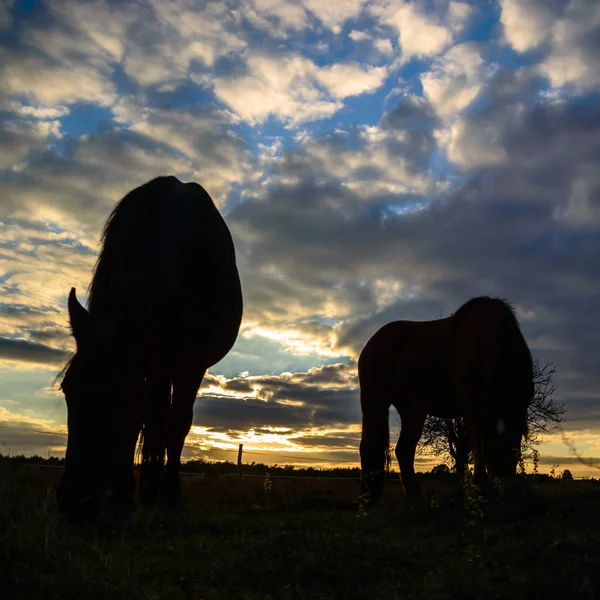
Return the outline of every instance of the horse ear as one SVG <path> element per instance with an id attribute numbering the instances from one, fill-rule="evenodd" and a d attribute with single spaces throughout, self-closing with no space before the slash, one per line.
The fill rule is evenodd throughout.
<path id="1" fill-rule="evenodd" d="M 78 347 L 86 336 L 86 333 L 89 327 L 89 312 L 81 305 L 76 296 L 76 289 L 72 287 L 68 297 L 68 310 L 71 328 L 75 340 Z"/>

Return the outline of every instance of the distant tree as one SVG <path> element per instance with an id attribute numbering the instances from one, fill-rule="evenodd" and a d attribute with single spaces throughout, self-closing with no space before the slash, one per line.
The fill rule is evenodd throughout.
<path id="1" fill-rule="evenodd" d="M 445 463 L 441 463 L 432 468 L 431 473 L 433 475 L 438 475 L 445 476 L 450 474 L 450 468 Z"/>
<path id="2" fill-rule="evenodd" d="M 573 481 L 573 476 L 570 470 L 566 469 L 563 472 L 561 477 L 562 481 Z"/>
<path id="3" fill-rule="evenodd" d="M 551 362 L 541 367 L 537 358 L 534 362 L 534 378 L 535 392 L 528 411 L 528 438 L 522 440 L 521 453 L 523 457 L 529 457 L 536 446 L 541 443 L 541 437 L 552 434 L 556 429 L 558 424 L 564 420 L 564 404 L 558 403 L 554 397 L 556 386 L 553 381 L 553 377 L 556 373 L 556 368 Z M 423 454 L 430 453 L 438 457 L 449 457 L 457 474 L 462 478 L 470 459 L 470 442 L 466 427 L 462 419 L 445 419 L 428 416 L 418 448 L 418 453 Z"/>
<path id="4" fill-rule="evenodd" d="M 418 452 L 422 454 L 425 453 L 431 453 L 438 457 L 449 457 L 452 462 L 453 468 L 462 480 L 464 473 L 469 460 L 470 450 L 470 444 L 465 425 L 462 419 L 443 419 L 429 416 L 426 420 L 422 436 L 419 445 Z"/>

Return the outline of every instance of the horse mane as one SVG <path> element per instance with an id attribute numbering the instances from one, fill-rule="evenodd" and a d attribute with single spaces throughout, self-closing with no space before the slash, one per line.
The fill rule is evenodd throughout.
<path id="1" fill-rule="evenodd" d="M 158 177 L 136 188 L 128 193 L 117 203 L 106 221 L 100 238 L 101 248 L 94 270 L 94 274 L 88 290 L 88 308 L 90 312 L 96 312 L 98 306 L 107 296 L 116 264 L 131 257 L 136 251 L 147 246 L 149 234 L 154 228 L 161 201 L 170 187 L 174 185 L 183 185 L 175 176 Z"/>
<path id="2" fill-rule="evenodd" d="M 533 363 L 530 351 L 521 331 L 514 306 L 507 300 L 500 298 L 492 298 L 488 296 L 474 297 L 462 305 L 454 314 L 453 318 L 457 318 L 457 324 L 469 326 L 467 324 L 471 315 L 475 316 L 472 326 L 477 322 L 477 313 L 493 311 L 503 319 L 502 335 L 497 341 L 505 351 L 500 353 L 502 360 L 498 367 L 500 372 L 504 374 L 500 377 L 506 384 L 506 373 L 510 373 L 509 380 L 513 383 L 517 381 L 526 382 L 530 385 L 532 397 L 535 390 L 533 382 Z M 503 406 L 513 409 L 522 406 L 516 398 L 513 404 L 507 403 Z M 528 432 L 527 414 L 523 426 L 523 433 L 526 437 Z M 516 356 L 522 356 L 517 361 Z M 519 365 L 517 371 L 513 370 Z"/>
<path id="3" fill-rule="evenodd" d="M 516 311 L 513 305 L 510 301 L 499 297 L 495 298 L 488 296 L 480 296 L 472 298 L 466 302 L 455 312 L 453 316 L 460 320 L 460 319 L 464 318 L 474 311 L 474 310 L 484 306 L 495 307 L 505 314 L 506 317 L 515 327 L 520 328 L 519 322 L 516 316 Z"/>
<path id="4" fill-rule="evenodd" d="M 57 385 L 62 386 L 64 379 L 65 375 L 72 363 L 76 353 L 74 350 L 70 355 L 64 365 L 58 373 L 53 380 L 51 388 Z"/>
<path id="5" fill-rule="evenodd" d="M 93 277 L 88 290 L 88 311 L 95 312 L 99 304 L 105 301 L 110 284 L 115 263 L 127 253 L 127 248 L 134 249 L 144 245 L 149 230 L 152 226 L 160 200 L 166 186 L 177 184 L 182 185 L 176 177 L 158 177 L 135 189 L 126 194 L 114 207 L 104 225 L 100 238 L 101 250 L 96 261 Z M 73 352 L 69 357 L 53 381 L 53 385 L 62 385 L 66 374 L 77 352 Z M 126 238 L 122 232 L 126 232 Z"/>

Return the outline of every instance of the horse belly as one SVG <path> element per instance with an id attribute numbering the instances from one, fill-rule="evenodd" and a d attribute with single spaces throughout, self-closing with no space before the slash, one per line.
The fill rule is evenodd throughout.
<path id="1" fill-rule="evenodd" d="M 430 360 L 428 362 L 429 368 L 423 370 L 421 362 L 419 365 L 413 364 L 411 369 L 403 369 L 403 374 L 400 378 L 398 389 L 398 394 L 401 404 L 410 405 L 430 415 L 442 418 L 458 418 L 461 414 L 460 403 L 455 391 L 452 377 L 446 365 L 436 364 Z"/>

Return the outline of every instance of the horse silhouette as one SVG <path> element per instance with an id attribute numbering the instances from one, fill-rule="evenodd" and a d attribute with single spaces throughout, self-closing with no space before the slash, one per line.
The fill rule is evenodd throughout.
<path id="1" fill-rule="evenodd" d="M 141 496 L 144 503 L 152 503 L 160 496 L 166 506 L 181 507 L 179 472 L 181 452 L 192 424 L 194 402 L 206 370 L 227 355 L 237 338 L 242 318 L 242 295 L 233 241 L 228 228 L 208 193 L 197 183 L 183 183 L 174 177 L 159 177 L 129 192 L 116 206 L 103 229 L 102 246 L 89 292 L 88 311 L 78 302 L 74 287 L 69 294 L 68 309 L 72 332 L 76 342 L 76 352 L 63 369 L 61 386 L 68 407 L 68 438 L 65 471 L 57 493 L 60 511 L 87 516 L 97 513 L 106 492 L 112 490 L 108 509 L 127 513 L 135 510 L 133 468 L 138 435 L 142 432 Z"/>
<path id="2" fill-rule="evenodd" d="M 389 442 L 388 412 L 391 404 L 397 409 L 401 420 L 401 429 L 396 449 L 402 482 L 408 499 L 419 498 L 420 492 L 414 469 L 415 452 L 427 415 L 450 419 L 462 417 L 467 427 L 475 462 L 475 477 L 479 482 L 489 477 L 508 477 L 515 476 L 522 436 L 527 434 L 527 411 L 534 392 L 532 356 L 521 331 L 512 306 L 505 300 L 479 297 L 468 301 L 450 317 L 432 321 L 395 321 L 384 326 L 373 335 L 360 354 L 358 366 L 363 424 L 360 450 L 362 474 L 361 493 L 367 505 L 378 502 L 383 487 L 385 458 Z"/>

